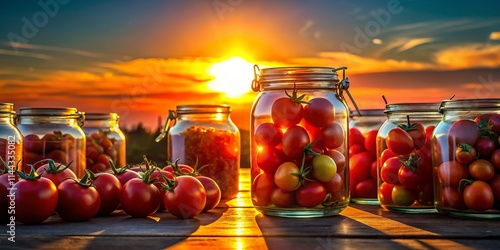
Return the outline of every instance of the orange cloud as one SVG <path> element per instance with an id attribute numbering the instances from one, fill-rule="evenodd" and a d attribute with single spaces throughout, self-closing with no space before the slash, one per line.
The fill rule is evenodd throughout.
<path id="1" fill-rule="evenodd" d="M 473 44 L 467 45 L 456 46 L 444 49 L 435 54 L 435 61 L 438 66 L 449 69 L 461 69 L 483 67 L 500 67 L 500 45 L 488 45 Z"/>

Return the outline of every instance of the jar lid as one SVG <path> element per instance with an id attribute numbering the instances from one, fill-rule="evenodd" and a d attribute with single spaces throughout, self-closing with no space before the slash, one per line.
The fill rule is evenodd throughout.
<path id="1" fill-rule="evenodd" d="M 17 115 L 19 116 L 64 116 L 70 118 L 78 118 L 82 117 L 82 113 L 78 112 L 79 111 L 75 108 L 40 108 L 26 107 L 22 107 L 24 108 L 20 108 L 20 113 Z"/>
<path id="2" fill-rule="evenodd" d="M 439 110 L 441 113 L 447 110 L 468 110 L 477 109 L 486 110 L 490 109 L 497 110 L 500 108 L 500 98 L 484 98 L 482 99 L 466 99 L 446 100 L 442 101 L 439 107 Z"/>
<path id="3" fill-rule="evenodd" d="M 82 112 L 83 115 L 84 113 L 85 119 L 86 120 L 90 121 L 109 120 L 119 120 L 119 115 L 116 113 L 92 113 Z"/>
<path id="4" fill-rule="evenodd" d="M 0 102 L 0 113 L 9 114 L 15 114 L 15 111 L 13 109 L 13 103 L 4 103 Z"/>
<path id="5" fill-rule="evenodd" d="M 203 114 L 222 113 L 231 113 L 231 109 L 229 105 L 222 104 L 220 105 L 211 105 L 198 104 L 194 105 L 180 105 L 176 107 L 177 111 L 176 109 L 177 114 Z"/>
<path id="6" fill-rule="evenodd" d="M 438 113 L 439 109 L 440 103 L 392 103 L 390 104 L 386 104 L 385 113 L 404 112 L 425 112 Z"/>
<path id="7" fill-rule="evenodd" d="M 354 110 L 350 110 L 350 116 L 385 116 L 385 110 L 383 109 L 361 109 L 359 115 L 358 112 Z"/>

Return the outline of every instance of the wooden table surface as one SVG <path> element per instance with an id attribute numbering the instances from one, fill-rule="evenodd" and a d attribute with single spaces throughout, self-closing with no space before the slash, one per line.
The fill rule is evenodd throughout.
<path id="1" fill-rule="evenodd" d="M 403 214 L 384 210 L 378 206 L 352 204 L 338 215 L 333 217 L 306 219 L 295 219 L 264 216 L 253 208 L 250 200 L 249 169 L 241 169 L 240 193 L 237 198 L 219 205 L 216 209 L 188 220 L 177 219 L 167 212 L 160 212 L 149 218 L 132 218 L 122 211 L 117 211 L 109 217 L 97 217 L 86 222 L 74 223 L 63 222 L 56 215 L 39 225 L 16 225 L 16 242 L 7 241 L 6 225 L 0 233 L 0 249 L 125 249 L 134 248 L 149 249 L 244 249 L 248 248 L 271 249 L 361 249 L 365 247 L 369 249 L 500 249 L 500 220 L 478 220 L 454 218 L 436 213 L 430 214 Z"/>

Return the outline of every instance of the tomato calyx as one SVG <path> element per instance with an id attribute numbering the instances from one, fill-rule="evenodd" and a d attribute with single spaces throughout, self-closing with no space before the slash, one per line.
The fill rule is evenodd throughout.
<path id="1" fill-rule="evenodd" d="M 17 175 L 18 173 L 19 178 L 27 180 L 36 180 L 40 178 L 41 176 L 42 175 L 38 175 L 35 170 L 33 165 L 29 164 L 29 165 L 31 168 L 30 172 L 29 174 L 22 171 L 16 170 Z"/>
<path id="2" fill-rule="evenodd" d="M 122 174 L 132 166 L 129 166 L 121 168 L 116 168 L 116 167 L 112 160 L 110 160 L 108 161 L 111 169 L 114 175 L 118 175 Z"/>
<path id="3" fill-rule="evenodd" d="M 95 174 L 91 171 L 87 169 L 83 172 L 85 172 L 84 176 L 79 180 L 75 178 L 68 178 L 68 179 L 72 180 L 79 185 L 86 188 L 94 186 L 93 185 L 93 180 L 96 178 Z"/>
<path id="4" fill-rule="evenodd" d="M 331 193 L 327 193 L 323 200 L 323 202 L 321 204 L 325 207 L 335 207 L 339 205 L 339 201 L 338 200 L 332 201 L 330 200 L 332 196 L 332 194 Z"/>
<path id="5" fill-rule="evenodd" d="M 307 175 L 313 170 L 312 166 L 306 167 L 305 169 L 305 163 L 306 155 L 304 152 L 301 165 L 299 169 L 299 172 L 295 173 L 292 173 L 290 174 L 299 178 L 299 181 L 295 189 L 296 190 L 302 186 L 304 186 L 306 180 L 309 181 L 315 181 L 308 178 L 307 179 Z"/>
<path id="6" fill-rule="evenodd" d="M 418 162 L 422 159 L 415 152 L 414 154 L 410 154 L 407 160 L 401 159 L 400 161 L 403 167 L 404 167 L 410 170 L 415 173 L 418 171 L 417 166 Z"/>
<path id="7" fill-rule="evenodd" d="M 155 170 L 158 168 L 156 162 L 155 162 L 148 160 L 146 156 L 144 154 L 143 157 L 144 161 L 143 162 L 145 166 L 145 169 L 142 168 L 142 163 L 139 167 L 140 171 L 142 172 L 146 172 L 152 169 Z"/>
<path id="8" fill-rule="evenodd" d="M 185 169 L 182 169 L 179 165 L 179 163 L 178 163 L 180 159 L 179 158 L 172 162 L 167 161 L 167 165 L 173 166 L 172 167 L 173 173 L 175 176 L 188 175 L 195 176 L 200 174 L 198 173 L 195 174 L 197 175 L 193 175 L 193 173 L 196 172 L 197 167 L 198 163 L 198 159 L 197 157 L 195 165 L 193 168 L 195 171 L 192 173 Z M 198 172 L 200 171 L 208 165 L 201 166 L 199 170 L 198 168 Z"/>
<path id="9" fill-rule="evenodd" d="M 464 188 L 468 186 L 469 185 L 470 185 L 475 181 L 471 179 L 461 179 L 458 186 L 458 192 L 461 193 L 461 190 L 466 189 Z"/>
<path id="10" fill-rule="evenodd" d="M 184 174 L 187 175 L 194 176 L 192 177 L 203 175 L 199 173 L 205 168 L 211 165 L 212 164 L 206 164 L 200 167 L 198 167 L 199 161 L 198 162 L 198 157 L 196 157 L 196 161 L 193 167 L 193 171 L 192 173 L 188 173 Z M 182 172 L 182 169 L 177 165 L 178 170 L 181 172 Z"/>
<path id="11" fill-rule="evenodd" d="M 311 143 L 307 145 L 303 148 L 303 152 L 305 156 L 317 156 L 322 155 L 319 153 L 314 151 L 313 148 L 314 144 L 318 142 L 320 140 L 318 139 L 316 140 Z"/>
<path id="12" fill-rule="evenodd" d="M 33 165 L 35 165 L 39 163 L 40 162 L 47 161 L 48 165 L 48 167 L 44 168 L 44 171 L 48 173 L 55 174 L 57 174 L 64 171 L 69 168 L 69 167 L 72 163 L 72 161 L 67 164 L 69 165 L 60 164 L 62 163 L 57 164 L 54 160 L 50 159 L 45 159 L 34 163 Z"/>
<path id="13" fill-rule="evenodd" d="M 299 96 L 298 95 L 298 90 L 296 89 L 296 85 L 294 82 L 294 88 L 291 96 L 285 89 L 285 94 L 294 102 L 298 104 L 302 104 L 302 103 L 306 104 L 307 102 L 303 100 L 306 95 L 307 94 L 303 94 Z"/>
<path id="14" fill-rule="evenodd" d="M 162 187 L 162 190 L 171 191 L 176 187 L 177 183 L 177 177 L 178 176 L 174 175 L 174 179 L 165 178 L 166 183 L 162 182 L 160 183 Z"/>
<path id="15" fill-rule="evenodd" d="M 412 123 L 410 122 L 410 118 L 408 114 L 407 117 L 407 124 L 400 124 L 397 126 L 405 131 L 408 131 L 416 129 L 416 127 L 417 127 L 419 123 L 415 122 L 417 123 Z"/>

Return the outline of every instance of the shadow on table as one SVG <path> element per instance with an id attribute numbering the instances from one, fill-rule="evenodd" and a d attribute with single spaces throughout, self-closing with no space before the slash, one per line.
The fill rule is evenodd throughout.
<path id="1" fill-rule="evenodd" d="M 256 223 L 260 229 L 269 249 L 330 249 L 347 248 L 360 249 L 364 248 L 373 249 L 394 249 L 404 248 L 404 246 L 386 234 L 372 227 L 366 225 L 341 214 L 330 217 L 299 219 L 295 218 L 286 218 L 267 216 L 260 214 L 255 216 Z"/>
<path id="2" fill-rule="evenodd" d="M 222 204 L 208 212 L 199 215 L 191 219 L 180 219 L 165 211 L 155 213 L 154 215 L 146 218 L 132 218 L 121 210 L 116 211 L 111 215 L 104 217 L 95 217 L 88 221 L 75 223 L 65 222 L 55 215 L 40 225 L 25 225 L 20 223 L 16 228 L 16 242 L 12 244 L 2 244 L 1 249 L 30 249 L 34 248 L 57 249 L 64 247 L 72 249 L 98 249 L 111 247 L 113 249 L 122 247 L 126 249 L 133 248 L 152 248 L 157 249 L 172 246 L 185 240 L 193 234 L 201 226 L 208 225 L 218 220 L 228 209 L 228 205 Z"/>

